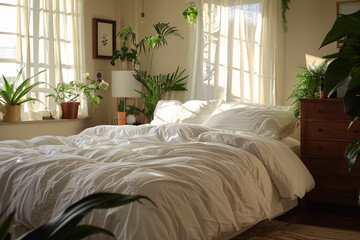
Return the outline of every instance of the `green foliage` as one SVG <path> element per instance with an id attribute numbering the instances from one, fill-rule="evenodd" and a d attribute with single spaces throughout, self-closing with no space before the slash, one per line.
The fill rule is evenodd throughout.
<path id="1" fill-rule="evenodd" d="M 152 121 L 154 112 L 157 103 L 164 95 L 167 91 L 186 91 L 185 83 L 180 83 L 189 76 L 183 76 L 185 69 L 179 73 L 179 66 L 174 73 L 152 75 L 151 73 L 154 55 L 155 51 L 168 45 L 168 37 L 176 37 L 183 38 L 175 27 L 170 26 L 170 23 L 161 23 L 159 22 L 153 25 L 156 34 L 153 36 L 145 36 L 138 44 L 136 41 L 136 33 L 128 26 L 124 27 L 119 33 L 118 35 L 125 40 L 131 40 L 135 50 L 140 54 L 142 52 L 150 54 L 150 66 L 149 73 L 141 68 L 140 61 L 138 64 L 138 68 L 134 64 L 134 78 L 143 85 L 144 92 L 138 91 L 144 105 L 144 109 L 140 109 L 134 106 L 127 106 L 130 111 L 135 111 L 143 113 L 146 117 L 148 121 Z"/>
<path id="2" fill-rule="evenodd" d="M 140 82 L 144 89 L 144 92 L 136 91 L 139 93 L 144 105 L 144 109 L 140 109 L 134 106 L 129 106 L 130 109 L 136 110 L 144 114 L 150 122 L 153 118 L 154 112 L 157 104 L 162 98 L 166 92 L 173 91 L 186 91 L 185 84 L 181 82 L 189 76 L 183 76 L 185 69 L 179 73 L 179 66 L 173 74 L 160 74 L 152 76 L 144 71 L 137 69 L 135 71 L 134 78 L 139 82 Z"/>
<path id="3" fill-rule="evenodd" d="M 21 77 L 21 76 L 23 69 L 21 69 L 18 74 L 14 83 L 10 84 L 3 74 L 4 88 L 5 89 L 0 89 L 0 104 L 9 105 L 19 105 L 28 101 L 40 101 L 40 100 L 26 96 L 32 89 L 41 84 L 44 84 L 44 82 L 37 82 L 33 84 L 29 84 L 32 78 L 33 78 L 47 70 L 45 70 L 41 71 L 33 76 L 30 77 L 26 79 L 17 87 L 16 86 Z"/>
<path id="4" fill-rule="evenodd" d="M 125 101 L 124 100 L 120 100 L 118 106 L 118 112 L 125 112 Z"/>
<path id="5" fill-rule="evenodd" d="M 284 31 L 287 32 L 287 25 L 286 12 L 291 9 L 289 7 L 290 0 L 281 0 L 281 6 L 282 22 L 282 26 Z"/>
<path id="6" fill-rule="evenodd" d="M 299 99 L 304 98 L 319 98 L 319 94 L 321 83 L 321 77 L 325 75 L 326 61 L 319 66 L 320 67 L 314 68 L 309 68 L 309 69 L 305 66 L 298 66 L 296 67 L 302 70 L 302 71 L 296 75 L 296 81 L 295 87 L 288 99 L 294 98 L 293 106 L 295 107 L 293 111 L 295 116 L 299 119 L 300 115 L 300 103 Z"/>
<path id="7" fill-rule="evenodd" d="M 355 13 L 347 15 L 343 15 L 338 18 L 331 29 L 327 34 L 321 45 L 321 48 L 338 40 L 341 45 L 339 52 L 325 56 L 324 58 L 336 58 L 329 65 L 325 75 L 325 88 L 330 95 L 333 92 L 345 82 L 348 77 L 351 76 L 347 91 L 344 98 L 345 113 L 351 116 L 354 120 L 349 127 L 349 129 L 360 116 L 360 110 L 359 106 L 360 102 L 360 27 L 360 10 Z M 345 156 L 348 160 L 349 168 L 353 169 L 356 159 L 360 153 L 359 139 L 349 146 L 346 151 Z"/>
<path id="8" fill-rule="evenodd" d="M 85 215 L 94 209 L 106 209 L 121 206 L 136 201 L 141 203 L 140 199 L 146 199 L 156 206 L 156 205 L 149 197 L 138 195 L 128 195 L 113 193 L 94 193 L 78 201 L 70 206 L 59 216 L 47 223 L 34 230 L 29 232 L 16 240 L 40 240 L 38 239 L 47 240 L 79 240 L 97 233 L 102 233 L 115 238 L 115 236 L 109 231 L 99 227 L 88 225 L 77 225 Z M 0 240 L 4 240 L 7 235 L 12 224 L 12 220 L 14 216 L 12 212 L 0 225 Z"/>
<path id="9" fill-rule="evenodd" d="M 14 216 L 15 213 L 13 212 L 3 220 L 0 224 L 0 240 L 3 240 L 10 239 L 9 236 L 10 235 L 9 232 L 11 228 L 13 222 Z"/>
<path id="10" fill-rule="evenodd" d="M 184 10 L 183 15 L 184 19 L 188 21 L 189 25 L 189 29 L 191 27 L 193 23 L 196 23 L 196 19 L 198 15 L 198 8 L 195 6 L 191 6 L 193 7 L 189 7 Z"/>
<path id="11" fill-rule="evenodd" d="M 126 26 L 120 30 L 118 34 L 118 38 L 120 38 L 122 43 L 122 46 L 120 50 L 115 50 L 113 53 L 111 63 L 112 66 L 115 66 L 115 61 L 118 59 L 122 60 L 120 61 L 125 61 L 132 62 L 134 66 L 139 63 L 138 56 L 138 46 L 136 43 L 136 35 L 130 26 Z M 128 48 L 126 45 L 128 44 L 128 40 L 130 40 L 131 38 L 131 42 L 135 48 Z"/>
<path id="12" fill-rule="evenodd" d="M 53 97 L 56 103 L 60 104 L 63 102 L 76 102 L 81 93 L 90 99 L 90 104 L 93 105 L 93 110 L 99 104 L 103 98 L 101 95 L 96 95 L 96 91 L 106 91 L 109 84 L 103 80 L 101 82 L 94 80 L 89 79 L 89 74 L 87 73 L 84 75 L 85 81 L 89 81 L 89 83 L 75 83 L 73 80 L 69 83 L 58 83 L 56 87 L 50 86 L 54 91 L 56 93 L 47 95 L 46 97 Z"/>

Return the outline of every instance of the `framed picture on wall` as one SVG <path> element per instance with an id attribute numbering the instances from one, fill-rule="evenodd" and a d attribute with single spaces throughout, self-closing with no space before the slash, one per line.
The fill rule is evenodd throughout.
<path id="1" fill-rule="evenodd" d="M 339 17 L 341 15 L 346 15 L 354 13 L 360 10 L 360 0 L 355 0 L 357 1 L 347 1 L 339 2 L 335 3 L 337 4 L 336 10 L 337 8 L 337 17 Z M 339 48 L 341 47 L 341 43 L 337 42 L 337 47 Z"/>
<path id="2" fill-rule="evenodd" d="M 93 21 L 93 58 L 100 59 L 111 59 L 113 51 L 116 49 L 116 33 L 115 35 L 116 27 L 116 21 L 102 19 L 94 18 Z"/>

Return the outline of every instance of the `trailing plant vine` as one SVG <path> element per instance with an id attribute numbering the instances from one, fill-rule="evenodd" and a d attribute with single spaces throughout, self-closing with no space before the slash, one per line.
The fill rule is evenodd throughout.
<path id="1" fill-rule="evenodd" d="M 190 7 L 189 7 L 184 10 L 183 15 L 184 19 L 188 21 L 189 25 L 189 29 L 191 27 L 193 23 L 196 23 L 196 19 L 198 15 L 198 8 L 194 5 Z"/>
<path id="2" fill-rule="evenodd" d="M 291 0 L 281 0 L 281 6 L 282 10 L 281 8 L 282 18 L 282 26 L 284 31 L 287 32 L 287 24 L 286 13 L 289 9 L 290 11 L 289 4 Z"/>
<path id="3" fill-rule="evenodd" d="M 198 9 L 195 4 L 190 7 L 186 8 L 183 12 L 184 19 L 188 21 L 189 25 L 189 29 L 193 23 L 196 23 L 196 21 L 198 14 Z M 281 6 L 282 22 L 282 26 L 284 31 L 286 32 L 287 30 L 287 24 L 286 13 L 289 9 L 290 11 L 289 5 L 291 1 L 292 0 L 281 0 Z"/>

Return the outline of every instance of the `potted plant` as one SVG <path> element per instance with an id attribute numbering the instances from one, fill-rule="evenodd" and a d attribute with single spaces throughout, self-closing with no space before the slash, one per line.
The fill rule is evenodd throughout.
<path id="1" fill-rule="evenodd" d="M 194 5 L 192 6 L 187 8 L 183 11 L 183 15 L 184 19 L 188 21 L 189 27 L 190 28 L 193 23 L 196 23 L 196 19 L 198 15 L 198 8 Z"/>
<path id="2" fill-rule="evenodd" d="M 298 66 L 296 67 L 302 70 L 302 71 L 296 75 L 296 83 L 293 91 L 288 99 L 294 98 L 295 100 L 293 103 L 294 108 L 293 112 L 299 123 L 300 111 L 300 103 L 299 98 L 319 98 L 320 87 L 322 83 L 322 79 L 325 74 L 326 66 L 326 62 L 324 62 L 319 66 L 314 68 L 303 66 Z"/>
<path id="3" fill-rule="evenodd" d="M 118 110 L 117 114 L 118 120 L 118 125 L 125 125 L 126 123 L 126 114 L 125 107 L 126 109 L 125 102 L 124 100 L 120 100 L 118 106 Z"/>
<path id="4" fill-rule="evenodd" d="M 85 80 L 89 83 L 75 83 L 73 80 L 69 83 L 58 83 L 56 87 L 51 86 L 55 93 L 47 95 L 47 97 L 53 97 L 56 103 L 60 105 L 62 110 L 62 119 L 76 119 L 78 115 L 78 108 L 80 104 L 79 100 L 79 96 L 82 94 L 90 99 L 90 104 L 93 105 L 93 111 L 103 98 L 101 95 L 96 95 L 97 90 L 103 91 L 107 90 L 109 84 L 103 80 L 99 81 L 89 79 L 89 72 L 84 75 Z"/>
<path id="5" fill-rule="evenodd" d="M 14 83 L 10 84 L 3 74 L 4 88 L 0 88 L 0 103 L 3 107 L 0 110 L 5 114 L 3 118 L 3 122 L 17 122 L 21 121 L 21 104 L 30 101 L 40 101 L 40 100 L 26 96 L 32 89 L 44 82 L 37 82 L 33 84 L 30 84 L 30 80 L 46 70 L 41 71 L 34 75 L 26 79 L 18 86 L 17 85 L 19 81 L 22 74 L 23 69 L 21 69 L 18 74 Z"/>
<path id="6" fill-rule="evenodd" d="M 350 77 L 351 77 L 347 91 L 344 97 L 344 111 L 354 120 L 349 124 L 348 131 L 352 125 L 360 119 L 360 60 L 360 10 L 355 13 L 348 15 L 342 15 L 336 20 L 331 30 L 327 34 L 321 45 L 321 48 L 338 40 L 341 45 L 338 53 L 330 54 L 323 58 L 334 59 L 329 65 L 325 74 L 325 88 L 330 95 Z M 345 155 L 348 161 L 350 170 L 354 167 L 356 160 L 360 153 L 360 138 L 347 147 Z"/>
<path id="7" fill-rule="evenodd" d="M 169 37 L 173 36 L 182 38 L 175 27 L 171 27 L 168 23 L 161 23 L 159 22 L 153 25 L 157 35 L 144 37 L 138 44 L 136 41 L 136 34 L 129 26 L 125 27 L 121 30 L 121 35 L 127 36 L 131 36 L 133 47 L 139 53 L 147 51 L 150 56 L 150 62 L 149 73 L 145 70 L 141 69 L 141 65 L 139 61 L 135 66 L 134 75 L 135 79 L 142 84 L 144 91 L 134 90 L 139 93 L 144 105 L 143 109 L 133 106 L 129 106 L 130 109 L 136 110 L 144 114 L 149 123 L 153 118 L 156 105 L 166 92 L 171 91 L 186 91 L 185 84 L 183 81 L 189 76 L 183 76 L 185 70 L 180 72 L 178 66 L 175 72 L 166 74 L 162 74 L 152 75 L 152 66 L 155 50 L 167 46 Z"/>

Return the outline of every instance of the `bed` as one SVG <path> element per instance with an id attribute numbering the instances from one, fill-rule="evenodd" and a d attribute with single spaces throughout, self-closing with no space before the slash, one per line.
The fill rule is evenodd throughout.
<path id="1" fill-rule="evenodd" d="M 86 129 L 78 135 L 68 137 L 48 136 L 37 137 L 26 141 L 0 141 L 0 196 L 1 200 L 0 211 L 8 214 L 16 208 L 15 225 L 12 235 L 15 237 L 30 229 L 34 229 L 62 212 L 69 205 L 85 196 L 95 192 L 114 192 L 146 195 L 156 203 L 157 207 L 146 202 L 142 204 L 134 203 L 113 209 L 93 211 L 83 219 L 83 223 L 88 223 L 103 227 L 113 232 L 118 239 L 231 239 L 260 221 L 278 216 L 296 206 L 298 197 L 302 197 L 314 187 L 314 180 L 295 152 L 297 141 L 284 137 L 290 130 L 284 130 L 284 119 L 276 119 L 277 123 L 266 123 L 268 129 L 261 132 L 257 129 L 249 131 L 245 129 L 264 124 L 267 120 L 261 119 L 259 124 L 252 119 L 250 126 L 229 130 L 215 124 L 224 125 L 222 118 L 228 119 L 227 113 L 229 109 L 234 122 L 243 121 L 245 110 L 247 119 L 260 118 L 252 110 L 266 112 L 269 118 L 274 118 L 270 111 L 287 112 L 282 109 L 271 109 L 267 106 L 233 105 L 216 101 L 200 101 L 188 105 L 170 101 L 163 101 L 158 104 L 153 123 L 139 126 L 99 126 Z M 92 239 L 108 239 L 103 235 L 95 235 Z M 274 131 L 276 124 L 281 127 Z"/>

